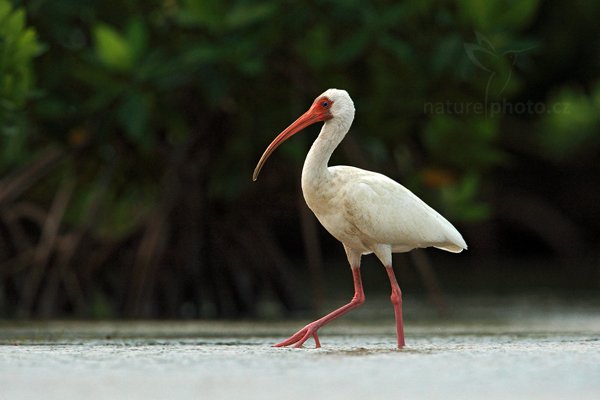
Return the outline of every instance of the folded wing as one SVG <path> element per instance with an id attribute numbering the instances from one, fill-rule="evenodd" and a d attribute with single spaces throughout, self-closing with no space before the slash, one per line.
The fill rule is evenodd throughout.
<path id="1" fill-rule="evenodd" d="M 366 238 L 374 243 L 391 245 L 394 252 L 408 251 L 414 248 L 425 247 L 434 247 L 453 252 L 460 252 L 468 247 L 461 235 L 451 223 L 402 185 L 383 175 L 351 167 L 341 166 L 334 168 L 343 175 L 352 176 L 343 186 L 344 193 L 342 194 L 345 217 Z"/>

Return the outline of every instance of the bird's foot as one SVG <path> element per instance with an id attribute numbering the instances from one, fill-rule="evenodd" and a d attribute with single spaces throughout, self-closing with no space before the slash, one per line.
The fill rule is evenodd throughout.
<path id="1" fill-rule="evenodd" d="M 292 345 L 296 348 L 301 348 L 306 341 L 312 336 L 315 342 L 315 348 L 320 348 L 321 346 L 317 333 L 317 332 L 320 327 L 316 322 L 312 322 L 301 329 L 293 335 L 287 339 L 281 342 L 274 345 L 274 347 L 284 347 Z"/>

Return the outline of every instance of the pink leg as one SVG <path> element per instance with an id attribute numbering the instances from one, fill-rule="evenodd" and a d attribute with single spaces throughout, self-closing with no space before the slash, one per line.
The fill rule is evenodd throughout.
<path id="1" fill-rule="evenodd" d="M 386 266 L 386 271 L 388 275 L 391 285 L 392 293 L 390 298 L 394 308 L 396 322 L 397 338 L 397 345 L 399 349 L 405 346 L 404 327 L 402 313 L 402 295 L 401 290 L 398 284 L 392 267 L 390 266 Z"/>
<path id="2" fill-rule="evenodd" d="M 299 348 L 312 336 L 315 341 L 316 348 L 321 347 L 317 332 L 320 328 L 335 319 L 345 314 L 355 308 L 363 304 L 365 300 L 360 272 L 360 268 L 352 268 L 355 292 L 354 296 L 351 301 L 347 304 L 317 320 L 307 325 L 289 338 L 281 342 L 274 345 L 276 347 L 282 347 L 294 344 L 294 347 Z"/>

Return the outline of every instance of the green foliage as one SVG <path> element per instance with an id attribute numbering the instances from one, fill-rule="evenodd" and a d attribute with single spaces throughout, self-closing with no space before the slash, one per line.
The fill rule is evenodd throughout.
<path id="1" fill-rule="evenodd" d="M 491 213 L 490 206 L 482 201 L 477 199 L 481 184 L 480 176 L 473 174 L 467 174 L 460 181 L 453 185 L 446 186 L 441 189 L 441 199 L 447 206 L 448 212 L 465 222 L 475 222 L 483 220 L 489 217 Z"/>
<path id="2" fill-rule="evenodd" d="M 515 117 L 504 111 L 492 113 L 494 104 L 518 98 L 525 89 L 525 77 L 543 38 L 523 34 L 539 15 L 540 0 L 459 0 L 452 2 L 335 1 L 295 2 L 228 0 L 128 1 L 118 10 L 102 2 L 49 2 L 34 0 L 29 5 L 34 23 L 53 50 L 38 66 L 44 95 L 36 104 L 35 122 L 46 130 L 40 146 L 49 142 L 72 146 L 76 137 L 88 145 L 85 169 L 96 170 L 112 164 L 115 175 L 128 178 L 111 182 L 114 210 L 125 210 L 134 202 L 143 210 L 153 208 L 168 155 L 185 143 L 199 139 L 209 149 L 197 163 L 207 170 L 202 189 L 212 201 L 238 202 L 250 185 L 249 174 L 267 142 L 304 109 L 313 97 L 328 87 L 345 87 L 356 101 L 357 113 L 351 136 L 380 171 L 394 176 L 402 174 L 411 187 L 457 218 L 472 220 L 488 215 L 482 204 L 491 173 L 510 159 L 503 146 L 514 138 L 505 132 L 505 126 Z M 549 157 L 561 157 L 594 142 L 596 129 L 593 98 L 565 89 L 552 95 L 551 101 L 570 103 L 571 113 L 539 116 L 540 133 L 527 139 Z M 315 130 L 304 139 L 294 138 L 275 155 L 299 169 Z M 23 41 L 20 60 L 29 60 L 40 51 L 33 32 L 23 26 L 23 12 L 11 12 L 11 26 L 21 29 Z M 424 177 L 431 168 L 448 178 L 432 183 Z M 23 77 L 21 87 L 29 87 L 28 68 L 16 68 Z M 401 151 L 407 154 L 399 170 L 394 162 Z M 140 194 L 131 202 L 121 194 L 127 190 Z M 26 89 L 11 104 L 24 105 Z M 80 178 L 84 189 L 93 179 L 93 174 Z M 445 191 L 438 199 L 430 193 L 439 190 Z"/>
<path id="3" fill-rule="evenodd" d="M 0 167 L 4 168 L 21 160 L 24 156 L 26 142 L 23 115 L 24 108 L 33 93 L 33 86 L 32 59 L 42 52 L 42 47 L 38 40 L 34 29 L 26 25 L 26 19 L 25 10 L 21 8 L 13 8 L 8 0 L 0 0 L 0 147 Z"/>
<path id="4" fill-rule="evenodd" d="M 134 66 L 135 58 L 135 54 L 129 41 L 115 30 L 109 26 L 102 24 L 98 24 L 95 28 L 94 33 L 95 38 L 97 55 L 100 61 L 106 66 L 117 71 L 128 71 Z"/>
<path id="5" fill-rule="evenodd" d="M 600 147 L 598 48 L 600 3 L 575 0 L 567 6 L 557 0 L 446 0 L 442 1 L 348 0 L 124 0 L 117 5 L 100 0 L 0 1 L 0 170 L 4 175 L 2 187 L 14 190 L 11 196 L 4 196 L 3 211 L 2 236 L 17 233 L 4 255 L 28 297 L 39 293 L 41 302 L 62 290 L 61 278 L 73 303 L 86 303 L 97 316 L 118 312 L 121 303 L 135 311 L 162 304 L 181 305 L 180 291 L 190 298 L 192 290 L 214 291 L 216 308 L 224 307 L 222 298 L 250 305 L 243 293 L 254 293 L 255 284 L 279 275 L 266 267 L 264 257 L 281 258 L 263 226 L 281 212 L 266 211 L 276 207 L 288 211 L 296 205 L 297 174 L 318 128 L 312 127 L 280 147 L 263 171 L 260 188 L 251 185 L 250 174 L 267 144 L 324 90 L 335 86 L 349 91 L 356 104 L 356 119 L 348 138 L 334 156 L 335 162 L 369 167 L 399 180 L 452 220 L 475 224 L 495 215 L 507 168 L 518 168 L 521 160 L 559 163 L 566 170 L 574 165 L 593 170 Z M 53 275 L 37 283 L 51 291 L 23 279 L 40 242 L 51 247 L 43 264 Z M 40 240 L 45 212 L 52 212 L 55 240 Z M 32 241 L 21 244 L 19 212 L 26 212 Z M 547 111 L 513 112 L 514 106 L 531 102 L 547 107 Z M 278 193 L 267 208 L 259 191 Z M 79 293 L 70 273 L 82 276 L 84 294 Z M 172 272 L 170 278 L 160 269 L 165 266 L 193 270 Z M 188 290 L 169 290 L 169 278 Z M 46 309 L 30 297 L 30 310 Z M 10 207 L 19 195 L 27 207 Z M 149 301 L 157 293 L 173 301 Z M 103 286 L 119 293 L 117 302 Z M 529 174 L 520 168 L 511 179 Z M 248 255 L 241 266 L 236 253 Z M 235 285 L 244 286 L 235 293 L 227 292 Z"/>
<path id="6" fill-rule="evenodd" d="M 254 4 L 250 2 L 227 2 L 211 0 L 185 0 L 180 10 L 179 17 L 180 21 L 185 25 L 205 28 L 214 33 L 221 33 L 233 30 L 240 29 L 265 20 L 275 14 L 278 8 L 276 2 L 261 2 Z"/>
<path id="7" fill-rule="evenodd" d="M 600 85 L 596 85 L 591 94 L 587 95 L 580 90 L 570 87 L 561 88 L 558 92 L 550 97 L 548 104 L 548 113 L 544 115 L 540 122 L 536 135 L 542 155 L 552 160 L 563 161 L 571 160 L 589 154 L 594 154 L 600 147 L 600 98 Z"/>
<path id="8" fill-rule="evenodd" d="M 428 152 L 435 159 L 444 164 L 465 170 L 482 171 L 493 165 L 497 165 L 503 158 L 502 152 L 497 147 L 495 143 L 498 126 L 494 119 L 482 116 L 466 119 L 444 114 L 439 114 L 433 116 L 424 130 L 423 135 L 424 144 L 427 146 Z"/>
<path id="9" fill-rule="evenodd" d="M 459 12 L 459 16 L 466 22 L 477 30 L 496 31 L 501 30 L 510 31 L 514 31 L 522 28 L 528 26 L 538 11 L 540 0 L 468 0 L 459 0 L 457 4 Z"/>

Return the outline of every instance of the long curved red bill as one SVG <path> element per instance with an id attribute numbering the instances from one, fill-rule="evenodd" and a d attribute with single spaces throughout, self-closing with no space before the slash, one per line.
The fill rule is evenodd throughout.
<path id="1" fill-rule="evenodd" d="M 263 166 L 268 158 L 280 144 L 295 134 L 312 124 L 323 121 L 323 117 L 319 113 L 315 113 L 311 108 L 276 137 L 267 148 L 261 157 L 257 164 L 252 177 L 253 181 L 256 181 Z"/>

